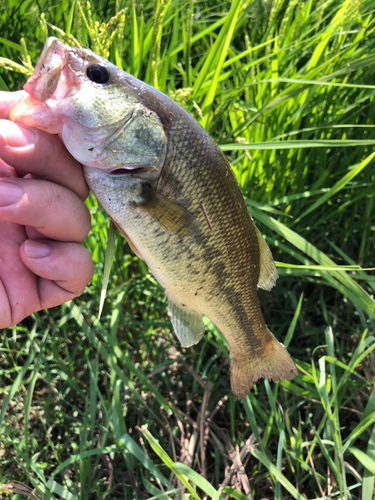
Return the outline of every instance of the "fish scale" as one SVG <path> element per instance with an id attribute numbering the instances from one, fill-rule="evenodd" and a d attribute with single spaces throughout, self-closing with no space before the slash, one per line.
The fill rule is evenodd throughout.
<path id="1" fill-rule="evenodd" d="M 116 67 L 87 49 L 72 48 L 51 37 L 47 42 L 33 74 L 25 86 L 28 95 L 11 113 L 12 120 L 60 135 L 69 152 L 83 164 L 86 181 L 97 198 L 137 255 L 146 261 L 151 271 L 166 291 L 173 327 L 183 346 L 187 347 L 198 342 L 204 331 L 202 316 L 207 316 L 222 332 L 228 343 L 231 362 L 231 386 L 236 398 L 244 398 L 256 381 L 263 376 L 271 380 L 292 379 L 296 374 L 296 367 L 285 349 L 266 327 L 257 296 L 257 285 L 268 290 L 275 284 L 277 274 L 270 250 L 252 220 L 235 177 L 224 154 L 194 119 L 171 99 Z"/>

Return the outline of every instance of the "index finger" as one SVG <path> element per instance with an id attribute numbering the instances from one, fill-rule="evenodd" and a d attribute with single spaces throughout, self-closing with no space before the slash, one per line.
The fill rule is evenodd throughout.
<path id="1" fill-rule="evenodd" d="M 74 159 L 65 148 L 58 136 L 49 134 L 37 129 L 18 125 L 2 118 L 8 116 L 10 111 L 18 101 L 26 93 L 21 91 L 16 93 L 0 92 L 0 158 L 16 169 L 20 176 L 30 173 L 35 177 L 59 184 L 69 189 L 78 195 L 81 199 L 85 199 L 89 193 L 89 189 L 84 179 L 81 164 Z"/>

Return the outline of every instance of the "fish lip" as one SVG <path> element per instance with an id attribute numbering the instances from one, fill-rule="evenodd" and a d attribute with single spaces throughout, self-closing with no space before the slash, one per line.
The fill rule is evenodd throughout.
<path id="1" fill-rule="evenodd" d="M 36 101 L 43 102 L 49 99 L 55 91 L 59 82 L 62 72 L 67 63 L 67 46 L 55 37 L 49 37 L 31 76 L 24 86 L 24 90 Z"/>
<path id="2" fill-rule="evenodd" d="M 113 178 L 119 178 L 134 177 L 143 180 L 147 180 L 151 182 L 155 180 L 159 177 L 160 173 L 160 169 L 152 165 L 124 165 L 126 166 L 117 167 L 113 169 L 108 171 L 108 175 Z"/>
<path id="3" fill-rule="evenodd" d="M 109 175 L 119 177 L 119 176 L 128 175 L 134 175 L 142 173 L 149 167 L 146 166 L 126 166 L 118 168 L 108 172 Z"/>
<path id="4" fill-rule="evenodd" d="M 131 176 L 138 177 L 142 178 L 147 176 L 150 181 L 157 178 L 160 174 L 160 170 L 153 166 L 149 165 L 126 165 L 118 167 L 98 167 L 84 165 L 85 171 L 89 174 L 93 174 L 99 177 L 110 177 L 115 179 L 119 179 Z"/>

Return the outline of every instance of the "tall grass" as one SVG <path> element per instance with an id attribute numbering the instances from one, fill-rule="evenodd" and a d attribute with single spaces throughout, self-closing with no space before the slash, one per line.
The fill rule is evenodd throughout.
<path id="1" fill-rule="evenodd" d="M 372 499 L 375 479 L 374 302 L 374 229 L 374 63 L 374 1 L 327 0 L 222 1 L 162 0 L 142 3 L 92 1 L 89 7 L 77 0 L 5 2 L 0 6 L 1 89 L 20 88 L 42 48 L 47 32 L 73 37 L 105 55 L 122 68 L 170 95 L 204 126 L 228 156 L 252 214 L 274 253 L 280 277 L 273 293 L 259 293 L 268 326 L 288 348 L 300 370 L 296 380 L 272 384 L 262 380 L 242 402 L 235 400 L 229 388 L 228 349 L 221 333 L 207 320 L 207 334 L 198 346 L 182 350 L 172 333 L 163 291 L 144 264 L 133 255 L 124 240 L 118 237 L 110 282 L 101 320 L 97 317 L 109 220 L 92 196 L 87 202 L 94 219 L 86 244 L 93 256 L 96 275 L 81 297 L 59 308 L 34 315 L 16 327 L 0 332 L 0 492 L 16 500 L 27 494 L 39 499 L 164 498 L 315 498 Z"/>

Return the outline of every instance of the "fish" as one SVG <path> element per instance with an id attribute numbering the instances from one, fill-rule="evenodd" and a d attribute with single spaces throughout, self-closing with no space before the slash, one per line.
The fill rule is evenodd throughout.
<path id="1" fill-rule="evenodd" d="M 70 47 L 52 36 L 47 41 L 33 73 L 24 86 L 26 95 L 11 112 L 10 117 L 14 122 L 59 135 L 70 154 L 82 164 L 85 179 L 95 196 L 137 256 L 146 262 L 151 272 L 165 290 L 173 329 L 182 346 L 187 348 L 198 343 L 205 331 L 202 317 L 206 316 L 224 335 L 229 347 L 231 388 L 236 398 L 244 399 L 259 378 L 276 381 L 293 379 L 297 374 L 296 366 L 286 349 L 266 327 L 257 295 L 257 286 L 268 291 L 275 285 L 278 275 L 269 247 L 251 217 L 234 174 L 225 156 L 217 145 L 196 120 L 169 97 L 120 69 L 86 48 Z"/>

